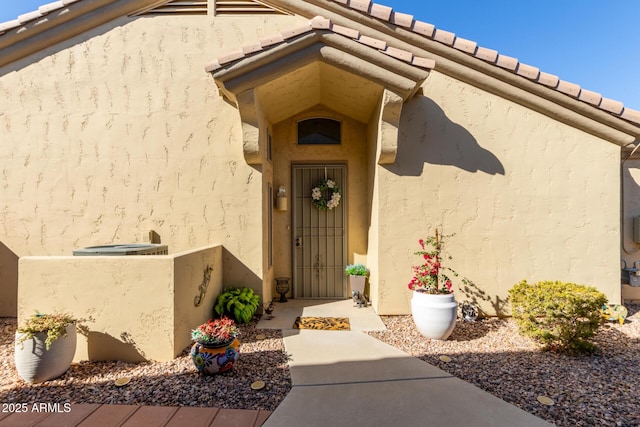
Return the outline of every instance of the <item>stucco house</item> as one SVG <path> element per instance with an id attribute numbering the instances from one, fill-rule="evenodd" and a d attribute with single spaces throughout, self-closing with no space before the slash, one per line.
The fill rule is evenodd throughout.
<path id="1" fill-rule="evenodd" d="M 79 307 L 97 317 L 94 339 L 107 346 L 128 342 L 141 350 L 150 324 L 167 334 L 171 351 L 150 356 L 164 359 L 185 346 L 180 336 L 208 311 L 221 286 L 251 286 L 267 305 L 275 296 L 275 277 L 290 277 L 290 298 L 335 299 L 351 297 L 343 266 L 362 261 L 370 268 L 368 295 L 378 314 L 407 314 L 410 309 L 409 281 L 417 242 L 438 227 L 450 235 L 448 248 L 454 268 L 473 283 L 456 289 L 457 300 L 473 300 L 489 315 L 508 313 L 507 292 L 519 280 L 561 280 L 597 286 L 614 304 L 621 301 L 621 257 L 632 264 L 638 247 L 632 232 L 633 217 L 640 214 L 638 160 L 632 150 L 640 141 L 640 113 L 617 102 L 404 13 L 366 0 L 248 0 L 244 1 L 60 0 L 0 25 L 0 316 L 23 316 L 36 308 Z M 105 244 L 141 243 L 147 240 L 167 245 L 169 254 L 140 257 L 73 257 L 74 249 Z M 341 197 L 332 209 L 317 209 L 311 191 L 329 180 L 336 183 Z M 200 288 L 206 303 L 193 307 Z"/>

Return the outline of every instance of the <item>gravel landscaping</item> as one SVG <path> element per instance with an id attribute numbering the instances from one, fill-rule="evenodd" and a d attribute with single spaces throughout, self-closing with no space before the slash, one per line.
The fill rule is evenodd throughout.
<path id="1" fill-rule="evenodd" d="M 538 345 L 517 333 L 517 328 L 511 319 L 486 319 L 471 323 L 459 321 L 447 341 L 427 341 L 415 330 L 410 316 L 384 317 L 388 331 L 371 335 L 479 387 L 492 394 L 558 426 L 640 426 L 640 385 L 640 305 L 627 305 L 629 316 L 625 324 L 607 323 L 593 340 L 601 350 L 594 356 L 573 357 L 541 351 Z M 537 400 L 538 396 L 546 396 L 554 401 L 553 407 L 544 405 Z M 449 356 L 450 362 L 442 362 L 439 356 Z"/>
<path id="2" fill-rule="evenodd" d="M 640 404 L 635 401 L 640 395 L 640 305 L 628 305 L 629 316 L 625 324 L 607 323 L 595 339 L 600 351 L 594 356 L 572 357 L 541 351 L 538 345 L 519 335 L 511 319 L 486 319 L 471 323 L 460 321 L 447 341 L 442 342 L 425 339 L 416 330 L 409 315 L 382 317 L 389 331 L 369 333 L 379 339 L 477 386 L 508 402 L 559 426 L 640 426 Z M 292 388 L 281 333 L 277 331 L 255 329 L 255 323 L 241 327 L 241 358 L 230 372 L 211 377 L 199 377 L 186 351 L 174 361 L 157 363 L 87 362 L 73 365 L 61 378 L 38 385 L 29 385 L 19 378 L 13 364 L 13 342 L 16 325 L 15 319 L 0 318 L 0 403 L 37 402 L 106 403 L 185 406 L 211 406 L 229 408 L 274 410 Z M 123 376 L 132 377 L 131 382 L 123 387 L 115 387 L 114 380 Z M 251 384 L 258 380 L 265 381 L 266 388 L 256 391 L 251 389 Z M 545 405 L 536 400 L 540 395 L 553 399 L 554 405 Z M 449 356 L 450 362 L 441 361 L 440 356 Z"/>
<path id="3" fill-rule="evenodd" d="M 213 376 L 199 376 L 190 357 L 188 348 L 175 360 L 167 362 L 139 363 L 109 362 L 88 362 L 74 363 L 62 377 L 39 384 L 31 385 L 20 378 L 15 370 L 13 351 L 16 318 L 0 318 L 0 403 L 93 403 L 183 406 L 207 406 L 223 408 L 274 410 L 292 388 L 281 332 L 277 330 L 255 330 L 255 321 L 250 325 L 240 326 L 241 356 L 231 371 Z M 129 376 L 131 380 L 126 386 L 118 387 L 114 384 L 115 379 Z M 251 384 L 260 380 L 267 384 L 263 390 L 251 390 Z"/>

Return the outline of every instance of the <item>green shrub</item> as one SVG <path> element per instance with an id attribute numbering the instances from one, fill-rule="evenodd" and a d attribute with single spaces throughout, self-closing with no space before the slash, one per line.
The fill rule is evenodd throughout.
<path id="1" fill-rule="evenodd" d="M 258 295 L 251 289 L 246 287 L 241 289 L 237 288 L 229 288 L 224 290 L 218 297 L 215 305 L 214 310 L 218 317 L 225 315 L 234 319 L 239 323 L 249 323 L 255 314 L 259 305 L 260 299 Z"/>
<path id="2" fill-rule="evenodd" d="M 525 280 L 515 285 L 509 292 L 511 304 L 513 308 L 512 315 L 518 326 L 520 333 L 533 338 L 544 344 L 546 349 L 574 354 L 579 353 L 593 353 L 596 349 L 595 345 L 586 340 L 592 337 L 605 320 L 601 314 L 601 307 L 607 303 L 606 296 L 594 288 L 572 283 L 544 281 L 531 285 Z"/>

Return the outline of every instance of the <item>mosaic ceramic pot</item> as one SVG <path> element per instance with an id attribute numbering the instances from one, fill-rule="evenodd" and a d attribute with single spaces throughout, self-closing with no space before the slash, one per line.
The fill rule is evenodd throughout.
<path id="1" fill-rule="evenodd" d="M 194 364 L 200 373 L 209 375 L 224 372 L 230 370 L 238 359 L 240 354 L 239 351 L 240 342 L 236 337 L 231 343 L 214 346 L 215 345 L 207 345 L 196 342 L 192 347 L 190 353 Z"/>
<path id="2" fill-rule="evenodd" d="M 430 294 L 414 291 L 411 303 L 412 316 L 418 330 L 425 337 L 438 340 L 446 340 L 453 330 L 455 326 L 457 315 L 457 305 L 453 294 Z"/>

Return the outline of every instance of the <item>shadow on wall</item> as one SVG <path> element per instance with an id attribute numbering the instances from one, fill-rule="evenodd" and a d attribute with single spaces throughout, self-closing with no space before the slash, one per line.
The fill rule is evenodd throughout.
<path id="1" fill-rule="evenodd" d="M 493 175 L 498 174 L 505 175 L 504 166 L 494 154 L 480 146 L 474 137 L 465 128 L 449 119 L 439 105 L 429 98 L 424 96 L 416 96 L 404 106 L 399 128 L 397 157 L 395 163 L 389 166 L 388 170 L 398 175 L 405 176 L 421 176 L 425 163 L 440 165 L 451 165 L 470 172 L 476 172 L 480 171 Z"/>
<path id="2" fill-rule="evenodd" d="M 0 244 L 0 317 L 17 317 L 17 302 L 18 280 L 18 265 L 19 257 L 1 241 Z"/>
<path id="3" fill-rule="evenodd" d="M 119 339 L 105 333 L 91 331 L 87 334 L 88 352 L 88 359 L 92 361 L 99 360 L 119 360 L 127 362 L 142 362 L 147 360 L 144 353 L 131 338 L 129 333 L 123 332 Z"/>
<path id="4" fill-rule="evenodd" d="M 260 301 L 261 303 L 258 308 L 258 314 L 262 312 L 262 308 L 264 301 L 264 294 L 262 286 L 262 279 L 259 277 L 252 271 L 239 259 L 223 246 L 222 250 L 223 250 L 222 256 L 223 260 L 222 265 L 224 266 L 223 271 L 223 289 L 231 287 L 241 288 L 246 287 L 251 288 L 254 292 L 260 296 Z M 218 294 L 213 297 L 217 298 Z"/>
<path id="5" fill-rule="evenodd" d="M 496 316 L 501 317 L 506 317 L 510 315 L 507 307 L 509 303 L 508 298 L 502 298 L 496 295 L 491 296 L 483 289 L 475 283 L 467 278 L 466 279 L 466 283 L 462 284 L 456 294 L 457 294 L 456 299 L 459 299 L 458 303 L 461 304 L 467 302 L 477 307 L 479 317 L 490 317 L 494 316 L 484 309 L 484 307 L 491 307 Z"/>

